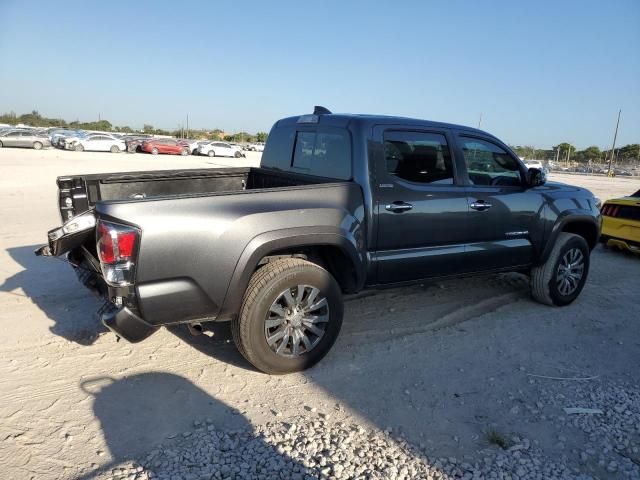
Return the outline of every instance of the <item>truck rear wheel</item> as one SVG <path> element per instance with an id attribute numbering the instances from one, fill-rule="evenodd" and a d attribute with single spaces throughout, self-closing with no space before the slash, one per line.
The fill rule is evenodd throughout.
<path id="1" fill-rule="evenodd" d="M 343 300 L 339 285 L 330 273 L 316 264 L 297 258 L 286 258 L 269 263 L 254 273 L 247 288 L 239 314 L 232 322 L 232 334 L 237 347 L 244 357 L 259 370 L 271 374 L 281 374 L 304 370 L 312 366 L 324 357 L 332 347 L 341 328 L 343 312 Z"/>
<path id="2" fill-rule="evenodd" d="M 531 292 L 534 299 L 541 303 L 553 306 L 562 306 L 570 304 L 579 296 L 587 279 L 590 262 L 590 251 L 587 243 L 583 237 L 561 231 L 548 258 L 544 264 L 534 267 L 531 272 Z"/>

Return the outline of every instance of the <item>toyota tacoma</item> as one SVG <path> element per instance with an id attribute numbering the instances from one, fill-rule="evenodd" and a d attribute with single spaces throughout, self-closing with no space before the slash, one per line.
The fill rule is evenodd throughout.
<path id="1" fill-rule="evenodd" d="M 110 307 L 102 311 L 102 322 L 119 336 L 133 343 L 143 340 L 162 326 L 186 323 L 194 330 L 211 321 L 231 321 L 234 342 L 247 360 L 261 371 L 277 374 L 303 370 L 325 357 L 339 334 L 343 315 L 343 294 L 436 278 L 516 270 L 529 275 L 533 300 L 552 306 L 566 306 L 578 297 L 587 279 L 591 251 L 598 242 L 600 227 L 599 201 L 586 189 L 546 181 L 544 171 L 526 167 L 507 145 L 485 131 L 451 124 L 397 117 L 332 113 L 321 106 L 312 113 L 278 120 L 270 132 L 259 167 L 135 172 L 64 176 L 57 178 L 62 226 L 48 232 L 48 244 L 35 251 L 38 255 L 66 256 L 83 284 L 106 299 Z"/>

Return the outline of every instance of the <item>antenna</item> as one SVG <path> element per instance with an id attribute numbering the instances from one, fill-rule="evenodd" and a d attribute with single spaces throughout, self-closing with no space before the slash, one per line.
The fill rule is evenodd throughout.
<path id="1" fill-rule="evenodd" d="M 314 110 L 313 113 L 314 115 L 331 114 L 332 112 L 326 108 L 322 106 L 314 106 Z"/>

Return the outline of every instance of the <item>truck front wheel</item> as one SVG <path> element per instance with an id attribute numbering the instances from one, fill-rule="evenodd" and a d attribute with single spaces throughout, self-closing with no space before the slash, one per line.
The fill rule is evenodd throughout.
<path id="1" fill-rule="evenodd" d="M 563 232 L 558 235 L 557 240 L 548 258 L 544 264 L 534 267 L 531 272 L 531 290 L 533 298 L 538 302 L 553 306 L 563 306 L 571 303 L 578 297 L 583 288 L 587 278 L 590 264 L 590 251 L 587 243 L 584 238 L 578 235 Z"/>
<path id="2" fill-rule="evenodd" d="M 315 364 L 326 355 L 334 343 L 341 328 L 343 312 L 343 300 L 339 285 L 330 273 L 316 264 L 297 258 L 286 258 L 269 263 L 254 273 L 247 288 L 239 314 L 232 322 L 233 338 L 240 352 L 250 363 L 263 372 L 271 374 L 281 374 L 304 370 Z"/>

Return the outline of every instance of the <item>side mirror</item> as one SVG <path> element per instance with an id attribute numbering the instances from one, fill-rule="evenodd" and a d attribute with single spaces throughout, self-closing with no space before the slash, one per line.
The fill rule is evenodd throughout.
<path id="1" fill-rule="evenodd" d="M 527 182 L 530 187 L 535 187 L 543 185 L 546 181 L 546 175 L 543 170 L 536 168 L 529 168 L 527 175 Z"/>

